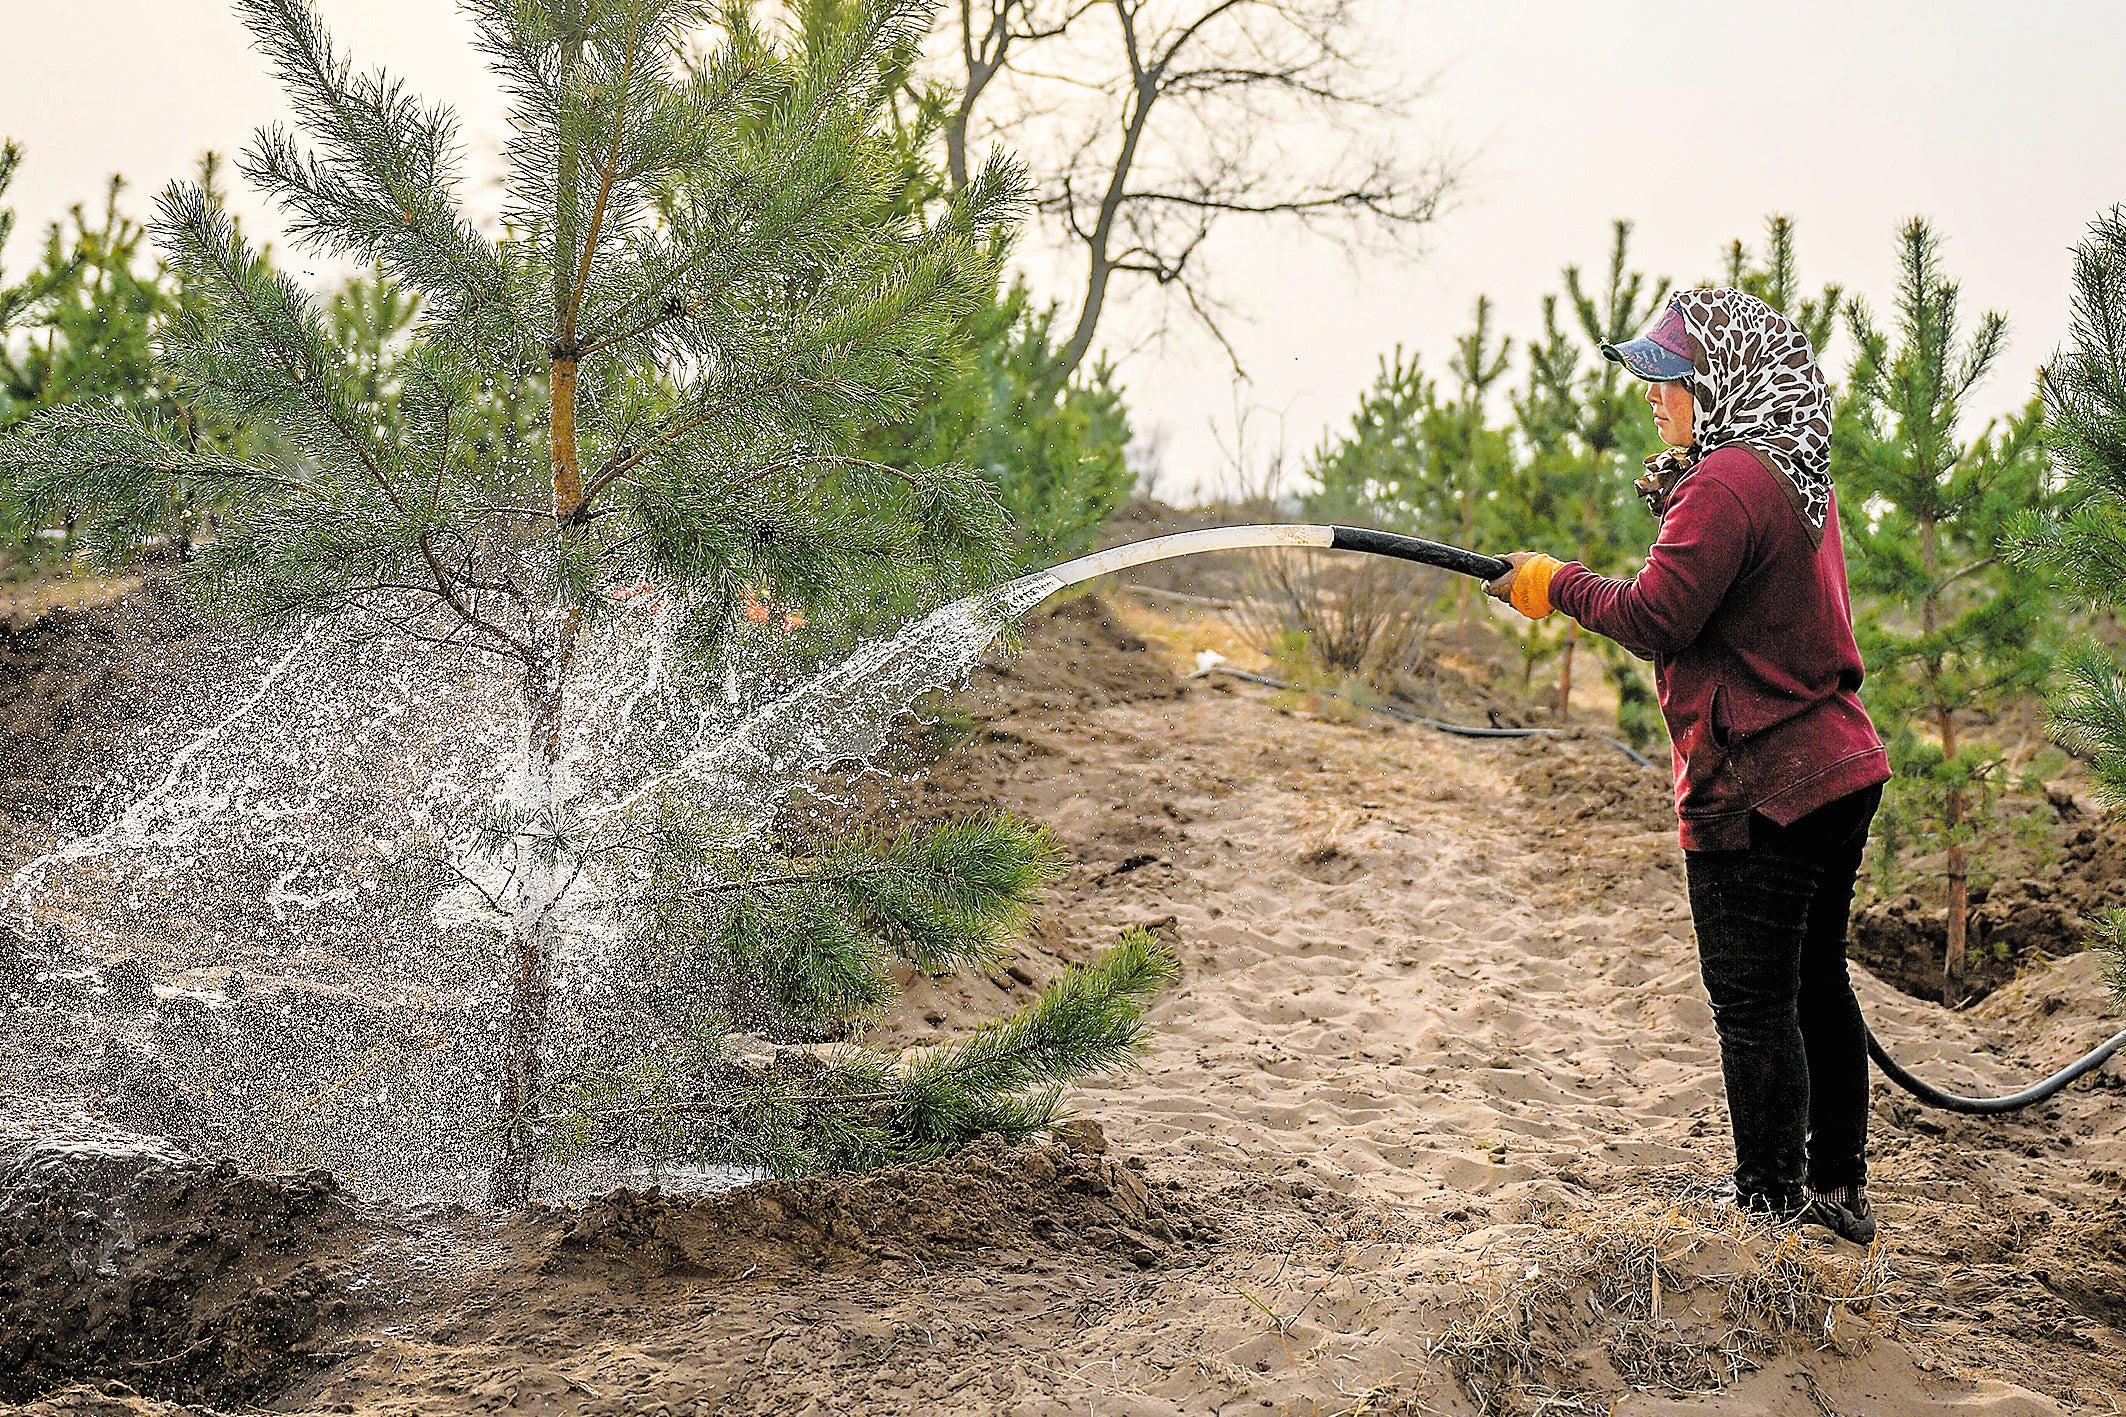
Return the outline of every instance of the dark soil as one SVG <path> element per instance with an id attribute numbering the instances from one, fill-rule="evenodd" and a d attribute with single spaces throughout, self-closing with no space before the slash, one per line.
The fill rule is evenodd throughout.
<path id="1" fill-rule="evenodd" d="M 1181 1197 L 1154 1193 L 1139 1160 L 1110 1158 L 1098 1123 L 1080 1118 L 1059 1128 L 1055 1142 L 1013 1149 L 990 1137 L 945 1160 L 857 1176 L 762 1182 L 717 1195 L 672 1195 L 656 1191 L 616 1190 L 565 1222 L 544 1272 L 570 1273 L 616 1260 L 645 1272 L 724 1280 L 745 1276 L 781 1277 L 864 1270 L 885 1262 L 939 1263 L 956 1254 L 1034 1246 L 1055 1250 L 1116 1255 L 1145 1270 L 1183 1261 L 1188 1246 L 1215 1237 L 1217 1227 Z"/>
<path id="2" fill-rule="evenodd" d="M 829 781 L 823 798 L 793 809 L 781 827 L 795 841 L 818 840 L 863 824 L 887 830 L 926 826 L 996 809 L 996 783 L 1053 752 L 1039 736 L 1027 733 L 1021 720 L 1042 721 L 1111 704 L 1179 699 L 1191 690 L 1112 611 L 1100 595 L 1086 594 L 1038 608 L 1023 621 L 1015 653 L 992 652 L 974 671 L 967 689 L 949 701 L 919 706 L 919 720 L 899 724 L 881 761 L 889 772 L 846 775 Z"/>
<path id="3" fill-rule="evenodd" d="M 148 715 L 162 722 L 173 709 L 168 663 L 181 647 L 195 649 L 215 638 L 177 600 L 167 582 L 151 581 L 121 601 L 88 609 L 61 608 L 19 628 L 0 623 L 0 803 L 7 817 L 53 808 L 82 790 L 110 761 L 128 726 Z"/>
<path id="4" fill-rule="evenodd" d="M 85 1122 L 66 1135 L 45 1122 L 34 1132 L 0 1132 L 0 1401 L 25 1400 L 52 1387 L 84 1377 L 120 1379 L 142 1394 L 227 1405 L 285 1385 L 308 1367 L 309 1344 L 323 1326 L 355 1312 L 347 1290 L 348 1267 L 366 1232 L 329 1173 L 264 1177 L 189 1158 L 162 1143 Z"/>
<path id="5" fill-rule="evenodd" d="M 430 1306 L 451 1299 L 437 1255 L 513 1252 L 512 1283 L 551 1294 L 582 1283 L 601 1288 L 623 1274 L 725 1283 L 868 1275 L 897 1265 L 939 1271 L 964 1258 L 1010 1252 L 1088 1256 L 1145 1272 L 1188 1264 L 1221 1234 L 1194 1198 L 1153 1182 L 1141 1160 L 1110 1156 L 1099 1124 L 1083 1119 L 1060 1126 L 1053 1142 L 1013 1149 L 992 1138 L 943 1160 L 860 1176 L 765 1182 L 713 1196 L 619 1189 L 583 1207 L 538 1207 L 500 1223 L 456 1210 L 349 1204 L 327 1172 L 263 1177 L 190 1157 L 161 1141 L 80 1119 L 69 1131 L 0 1132 L 0 1402 L 27 1401 L 70 1384 L 97 1383 L 110 1395 L 228 1406 L 287 1389 L 354 1352 L 335 1340 L 354 1321 L 399 1303 Z"/>
<path id="6" fill-rule="evenodd" d="M 2069 818 L 2056 860 L 2026 878 L 2012 878 L 1973 890 L 1965 969 L 1959 993 L 1965 1000 L 1984 997 L 2036 963 L 2085 950 L 2095 921 L 2107 911 L 2126 907 L 2126 821 L 2107 818 L 2093 822 Z M 1920 998 L 1942 999 L 1947 933 L 1947 909 L 1935 890 L 1925 897 L 1910 893 L 1869 904 L 1854 912 L 1851 956 L 1897 987 Z"/>
<path id="7" fill-rule="evenodd" d="M 1021 639 L 1021 653 L 1008 657 L 992 655 L 975 673 L 972 701 L 983 718 L 1033 711 L 1080 713 L 1114 703 L 1177 698 L 1184 691 L 1180 682 L 1156 657 L 1147 653 L 1148 643 L 1121 623 L 1098 595 L 1088 593 L 1030 616 Z"/>

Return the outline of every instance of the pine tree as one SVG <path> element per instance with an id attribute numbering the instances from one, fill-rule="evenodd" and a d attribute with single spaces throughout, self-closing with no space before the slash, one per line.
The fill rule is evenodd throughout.
<path id="1" fill-rule="evenodd" d="M 1725 285 L 1757 297 L 1795 322 L 1820 360 L 1836 328 L 1844 297 L 1843 286 L 1827 283 L 1815 297 L 1804 297 L 1801 291 L 1794 251 L 1794 223 L 1790 217 L 1774 213 L 1766 218 L 1766 237 L 1761 264 L 1740 239 L 1731 242 L 1723 257 Z"/>
<path id="2" fill-rule="evenodd" d="M 169 286 L 142 249 L 146 231 L 118 209 L 124 181 L 111 177 L 98 214 L 93 221 L 79 204 L 70 211 L 67 224 L 53 223 L 47 231 L 43 253 L 35 277 L 53 289 L 36 338 L 0 352 L 0 396 L 8 416 L 19 417 L 36 407 L 123 394 L 151 397 L 155 382 L 152 347 L 155 323 L 170 304 Z"/>
<path id="3" fill-rule="evenodd" d="M 897 468 L 918 468 L 946 462 L 965 463 L 987 478 L 1014 523 L 1023 561 L 1040 566 L 1091 549 L 1101 526 L 1134 489 L 1135 478 L 1125 454 L 1131 436 L 1126 407 L 1110 366 L 1097 360 L 1089 373 L 1065 371 L 1053 335 L 1056 308 L 1037 306 L 1023 283 L 1015 283 L 968 320 L 959 363 L 908 423 L 886 428 L 864 440 L 868 455 Z"/>
<path id="4" fill-rule="evenodd" d="M 1500 336 L 1494 345 L 1490 298 L 1480 294 L 1474 306 L 1470 328 L 1458 338 L 1448 367 L 1456 380 L 1456 398 L 1443 417 L 1435 443 L 1440 447 L 1455 518 L 1452 523 L 1460 546 L 1477 546 L 1501 476 L 1512 463 L 1512 450 L 1504 429 L 1494 428 L 1489 421 L 1489 392 L 1509 370 L 1512 339 Z M 1466 645 L 1476 588 L 1466 576 L 1454 578 L 1458 634 Z"/>
<path id="5" fill-rule="evenodd" d="M 232 448 L 243 440 L 235 425 L 180 402 L 158 366 L 154 351 L 166 328 L 193 308 L 194 296 L 170 267 L 147 250 L 148 230 L 121 209 L 124 179 L 113 175 L 94 220 L 77 204 L 64 222 L 50 225 L 35 279 L 49 287 L 34 337 L 0 349 L 0 423 L 70 403 L 109 401 L 130 407 L 145 420 L 181 427 L 188 443 Z M 180 561 L 188 555 L 192 539 L 217 509 L 195 489 L 167 503 L 150 532 L 163 537 Z M 46 507 L 44 516 L 32 519 L 14 497 L 0 494 L 0 512 L 11 535 L 58 534 L 61 546 L 73 533 L 73 507 Z M 219 201 L 221 160 L 211 152 L 201 160 L 197 181 Z"/>
<path id="6" fill-rule="evenodd" d="M 1543 298 L 1543 338 L 1527 343 L 1527 380 L 1513 398 L 1514 431 L 1518 436 L 1516 455 L 1495 489 L 1493 505 L 1499 549 L 1561 547 L 1577 542 L 1581 532 L 1569 524 L 1569 509 L 1580 504 L 1580 483 L 1588 473 L 1574 439 L 1581 422 L 1579 369 L 1581 352 L 1559 323 L 1559 296 L 1550 293 Z M 1523 691 L 1531 689 L 1536 665 L 1556 652 L 1564 639 L 1556 620 L 1523 620 L 1514 616 L 1505 623 L 1521 655 Z"/>
<path id="7" fill-rule="evenodd" d="M 1581 372 L 1582 354 L 1557 329 L 1554 306 L 1547 303 L 1545 355 L 1531 366 L 1531 397 L 1552 415 L 1529 430 L 1539 455 L 1553 462 L 1565 497 L 1557 515 L 1563 553 L 1603 575 L 1626 571 L 1644 541 L 1645 522 L 1631 487 L 1643 462 L 1658 446 L 1637 384 L 1626 377 L 1621 367 L 1597 354 L 1600 344 L 1624 342 L 1639 334 L 1662 308 L 1670 285 L 1629 268 L 1630 222 L 1615 221 L 1604 284 L 1590 291 L 1577 266 L 1564 270 L 1566 292 L 1588 364 Z M 1569 621 L 1563 630 L 1557 711 L 1561 720 L 1569 716 L 1579 626 Z"/>
<path id="8" fill-rule="evenodd" d="M 349 391 L 360 404 L 382 407 L 395 416 L 402 387 L 399 377 L 401 357 L 419 313 L 419 300 L 379 267 L 350 279 L 332 293 L 323 313 L 328 342 L 345 352 L 354 377 Z"/>
<path id="9" fill-rule="evenodd" d="M 4 283 L 4 273 L 0 273 L 0 336 L 4 334 L 35 312 L 73 279 L 75 272 L 71 265 L 52 266 L 47 264 L 20 282 Z M 0 201 L 4 199 L 23 158 L 23 149 L 13 140 L 0 141 Z M 12 207 L 0 205 L 0 250 L 4 250 L 13 230 L 16 215 Z"/>
<path id="10" fill-rule="evenodd" d="M 2029 514 L 2016 525 L 2016 558 L 2051 577 L 2063 593 L 2100 610 L 2116 611 L 2126 600 L 2126 208 L 2115 208 L 2096 220 L 2074 256 L 2071 340 L 2046 369 L 2042 388 L 2049 417 L 2046 442 L 2065 485 L 2049 514 Z M 2108 648 L 2085 641 L 2063 657 L 2062 680 L 2052 701 L 2056 731 L 2064 744 L 2087 759 L 2098 792 L 2113 809 L 2126 804 L 2126 673 Z M 2109 978 L 2119 1007 L 2126 1010 L 2126 911 L 2111 911 L 2100 923 L 2099 938 L 2114 956 Z"/>
<path id="11" fill-rule="evenodd" d="M 1510 340 L 1497 339 L 1489 297 L 1477 298 L 1469 330 L 1459 337 L 1447 367 L 1454 380 L 1453 398 L 1443 400 L 1437 383 L 1423 374 L 1415 356 L 1406 360 L 1400 347 L 1381 361 L 1374 383 L 1363 396 L 1349 433 L 1320 446 L 1308 468 L 1317 486 L 1302 502 L 1310 518 L 1352 522 L 1475 546 L 1490 533 L 1488 507 L 1511 463 L 1512 451 L 1505 431 L 1490 422 L 1490 392 L 1510 366 Z M 1460 637 L 1467 643 L 1471 586 L 1463 577 L 1454 586 Z"/>
<path id="12" fill-rule="evenodd" d="M 562 904 L 586 875 L 618 883 L 604 901 L 626 938 L 684 963 L 672 978 L 751 977 L 775 1008 L 824 1030 L 883 1008 L 896 961 L 928 968 L 991 963 L 1055 861 L 1043 834 L 993 818 L 926 835 L 784 850 L 757 831 L 734 844 L 715 805 L 643 787 L 622 815 L 585 813 L 560 765 L 563 741 L 604 701 L 583 691 L 586 646 L 643 584 L 682 621 L 673 643 L 699 679 L 753 611 L 821 644 L 886 597 L 977 583 L 1009 566 L 1010 532 L 985 481 L 965 468 L 891 468 L 848 451 L 861 431 L 908 419 L 952 359 L 954 334 L 989 295 L 1025 186 L 1015 165 L 995 156 L 926 221 L 904 200 L 905 166 L 883 112 L 929 15 L 913 0 L 805 4 L 787 44 L 771 43 L 742 5 L 717 12 L 691 0 L 467 0 L 482 46 L 512 102 L 503 237 L 482 235 L 461 212 L 455 115 L 340 57 L 310 0 L 239 0 L 236 7 L 289 94 L 302 131 L 263 129 L 240 168 L 287 212 L 293 239 L 316 253 L 374 264 L 420 311 L 385 381 L 346 356 L 317 300 L 260 261 L 211 190 L 181 183 L 161 194 L 155 231 L 194 304 L 164 333 L 160 366 L 185 407 L 271 433 L 255 450 L 213 448 L 130 404 L 67 405 L 16 429 L 0 462 L 33 505 L 86 508 L 99 542 L 122 550 L 186 497 L 229 504 L 189 577 L 207 606 L 269 624 L 348 615 L 511 673 L 523 704 L 517 783 L 478 821 L 478 843 L 505 883 L 487 896 L 508 930 L 493 1199 L 511 1205 L 529 1195 L 538 1151 L 574 1107 L 546 1077 L 549 999 Z M 795 1165 L 822 1154 L 878 1158 L 996 1128 L 1020 1134 L 1054 1116 L 1056 1083 L 1128 1054 L 1145 993 L 1171 974 L 1171 959 L 1142 939 L 1105 965 L 1070 974 L 1005 1031 L 910 1066 L 855 1050 L 810 1071 L 741 1069 L 720 1044 L 733 1019 L 708 1006 L 673 1028 L 691 1047 L 630 1063 L 626 1077 L 687 1080 L 645 1101 L 709 1155 Z M 830 1135 L 858 1138 L 852 1149 L 791 1143 Z"/>
<path id="13" fill-rule="evenodd" d="M 0 271 L 0 425 L 21 416 L 27 409 L 14 367 L 18 351 L 27 350 L 34 359 L 35 339 L 20 343 L 8 337 L 19 328 L 50 319 L 51 307 L 61 302 L 79 277 L 80 258 L 57 250 L 56 227 L 53 238 L 47 245 L 47 258 L 23 280 L 10 283 Z M 0 479 L 0 540 L 27 543 L 34 551 L 36 526 L 31 525 L 5 481 Z M 10 140 L 0 143 L 0 202 L 4 198 L 24 155 L 19 145 Z M 0 251 L 4 251 L 17 215 L 11 207 L 0 205 Z"/>
<path id="14" fill-rule="evenodd" d="M 1374 382 L 1363 392 L 1349 432 L 1320 445 L 1308 462 L 1317 487 L 1302 498 L 1307 517 L 1404 530 L 1438 514 L 1440 500 L 1425 450 L 1426 422 L 1438 408 L 1437 390 L 1414 356 L 1406 359 L 1401 345 L 1379 360 Z"/>
<path id="15" fill-rule="evenodd" d="M 1868 510 L 1843 522 L 1847 543 L 1857 552 L 1853 586 L 1872 606 L 1855 627 L 1869 672 L 1866 695 L 1873 718 L 1884 730 L 1895 775 L 1881 841 L 1892 851 L 1906 823 L 1941 847 L 1949 918 L 1943 987 L 1948 1001 L 1957 997 L 1968 935 L 1970 846 L 1988 817 L 2003 764 L 1998 749 L 1965 733 L 1964 721 L 2037 690 L 2045 678 L 2048 589 L 2036 576 L 2002 558 L 2009 521 L 2045 500 L 2038 407 L 1967 440 L 1962 431 L 1964 401 L 1997 363 L 2008 336 L 2005 316 L 1989 312 L 1966 337 L 1960 329 L 1957 285 L 1941 274 L 1938 236 L 1917 218 L 1901 229 L 1900 280 L 1893 342 L 1858 300 L 1848 307 L 1848 327 L 1858 352 L 1832 458 L 1848 486 L 1842 502 Z"/>

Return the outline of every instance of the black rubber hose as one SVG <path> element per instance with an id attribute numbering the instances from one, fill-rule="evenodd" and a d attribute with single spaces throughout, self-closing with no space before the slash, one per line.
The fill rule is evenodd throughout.
<path id="1" fill-rule="evenodd" d="M 2051 1098 L 2074 1081 L 2104 1064 L 2126 1046 L 2126 1031 L 2121 1032 L 2059 1072 L 2019 1092 L 2000 1097 L 1982 1098 L 1946 1093 L 1920 1080 L 1897 1063 L 1869 1029 L 1866 1042 L 1871 1057 L 1890 1080 L 1931 1108 L 1972 1115 L 1999 1115 L 2013 1112 Z"/>
<path id="2" fill-rule="evenodd" d="M 1489 581 L 1506 574 L 1512 568 L 1507 561 L 1424 539 L 1370 529 L 1336 525 L 1331 527 L 1333 548 L 1410 560 Z"/>
<path id="3" fill-rule="evenodd" d="M 1485 727 L 1455 724 L 1407 712 L 1388 704 L 1361 700 L 1344 691 L 1322 690 L 1367 710 L 1410 723 L 1429 727 L 1451 735 L 1475 738 L 1525 738 L 1539 736 L 1569 736 L 1568 731 L 1554 728 L 1525 728 Z M 1286 681 L 1224 665 L 1218 665 L 1197 674 L 1216 673 L 1280 690 L 1291 691 L 1298 687 Z M 1655 769 L 1658 765 L 1620 740 L 1602 737 L 1602 741 L 1616 748 L 1641 766 Z"/>

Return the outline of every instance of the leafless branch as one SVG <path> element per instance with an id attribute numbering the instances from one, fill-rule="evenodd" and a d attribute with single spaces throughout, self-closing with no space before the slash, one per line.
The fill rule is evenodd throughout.
<path id="1" fill-rule="evenodd" d="M 1043 7 L 1035 0 L 960 0 L 949 21 L 957 49 L 947 147 L 956 185 L 965 182 L 966 152 L 976 133 L 1037 125 L 1053 159 L 1036 159 L 1037 209 L 1084 252 L 1086 287 L 1062 359 L 1073 369 L 1089 355 L 1117 277 L 1167 290 L 1232 354 L 1204 255 L 1209 235 L 1227 219 L 1286 221 L 1325 235 L 1336 225 L 1364 240 L 1398 240 L 1435 219 L 1459 180 L 1459 164 L 1451 159 L 1410 159 L 1388 125 L 1400 121 L 1422 91 L 1386 83 L 1376 71 L 1354 0 L 1104 0 Z M 1007 91 L 1020 115 L 975 123 L 995 94 Z"/>

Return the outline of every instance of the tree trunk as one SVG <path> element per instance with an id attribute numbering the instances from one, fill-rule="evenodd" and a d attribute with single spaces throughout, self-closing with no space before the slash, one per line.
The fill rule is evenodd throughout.
<path id="1" fill-rule="evenodd" d="M 1557 714 L 1560 722 L 1568 721 L 1573 679 L 1573 666 L 1579 628 L 1575 622 L 1568 627 L 1562 651 L 1560 674 L 1558 684 Z"/>
<path id="2" fill-rule="evenodd" d="M 1950 1005 L 1959 1001 L 1959 981 L 1964 975 L 1969 912 L 1966 853 L 1955 835 L 1963 819 L 1963 801 L 1960 789 L 1950 787 L 1944 795 L 1944 828 L 1948 840 L 1945 851 L 1945 874 L 1947 878 L 1947 934 L 1944 969 L 1943 1002 Z M 1943 708 L 1938 719 L 1945 760 L 1953 758 L 1957 750 L 1953 714 Z"/>
<path id="3" fill-rule="evenodd" d="M 1944 837 L 1944 868 L 1947 886 L 1947 921 L 1942 1000 L 1950 1005 L 1958 1001 L 1959 981 L 1964 973 L 1969 910 L 1966 855 L 1955 836 L 1964 816 L 1961 790 L 1953 787 L 1945 789 L 1943 813 Z M 1921 559 L 1929 580 L 1921 614 L 1922 633 L 1931 638 L 1937 625 L 1937 603 L 1941 590 L 1937 523 L 1932 516 L 1919 518 Z M 1935 715 L 1945 767 L 1958 753 L 1953 706 L 1944 701 L 1941 688 L 1942 662 L 1938 657 L 1924 660 L 1922 671 Z"/>
<path id="4" fill-rule="evenodd" d="M 530 1112 L 541 1082 L 543 1033 L 551 985 L 557 889 L 555 863 L 535 858 L 523 863 L 516 899 L 512 903 L 508 956 L 511 967 L 509 1009 L 504 1035 L 498 1117 L 501 1139 L 490 1181 L 490 1202 L 498 1208 L 516 1208 L 528 1200 L 538 1147 Z M 556 796 L 555 765 L 547 751 L 557 732 L 558 693 L 529 689 L 524 771 L 525 806 L 535 811 L 552 804 Z"/>
<path id="5" fill-rule="evenodd" d="M 966 146 L 972 96 L 962 101 L 943 128 L 947 151 L 949 191 L 956 195 L 966 190 L 969 179 Z"/>
<path id="6" fill-rule="evenodd" d="M 966 189 L 969 183 L 968 138 L 974 112 L 990 81 L 1003 70 L 1014 36 L 1010 23 L 1010 6 L 999 12 L 992 9 L 990 29 L 978 37 L 975 32 L 975 19 L 970 5 L 963 0 L 959 7 L 958 24 L 966 82 L 943 127 L 947 156 L 949 190 L 956 195 Z"/>
<path id="7" fill-rule="evenodd" d="M 1135 107 L 1124 127 L 1123 138 L 1093 226 L 1085 238 L 1088 251 L 1088 287 L 1075 328 L 1056 359 L 1051 378 L 1059 388 L 1087 358 L 1104 306 L 1104 300 L 1115 265 L 1109 251 L 1115 223 L 1128 194 L 1128 182 L 1149 114 L 1161 91 L 1154 80 L 1140 79 L 1135 88 Z"/>
<path id="8" fill-rule="evenodd" d="M 501 1137 L 490 1180 L 490 1201 L 499 1208 L 519 1207 L 528 1201 L 538 1145 L 531 1113 L 541 1082 L 543 1040 L 562 882 L 559 862 L 543 843 L 528 848 L 519 842 L 509 927 L 510 1002 L 504 1035 L 497 1122 Z M 599 216 L 583 231 L 577 204 L 580 154 L 565 140 L 558 155 L 559 178 L 552 251 L 555 323 L 549 386 L 549 443 L 553 518 L 563 540 L 580 533 L 575 521 L 585 502 L 576 424 L 580 345 L 577 335 L 579 281 L 589 278 Z M 528 667 L 523 688 L 526 710 L 521 808 L 541 822 L 560 801 L 559 769 L 562 701 L 580 623 L 580 610 L 561 615 L 546 662 Z M 581 4 L 569 4 L 562 16 L 564 76 L 579 65 L 585 41 Z"/>

